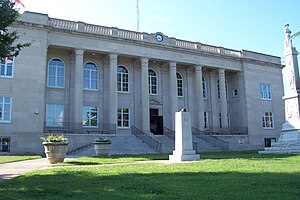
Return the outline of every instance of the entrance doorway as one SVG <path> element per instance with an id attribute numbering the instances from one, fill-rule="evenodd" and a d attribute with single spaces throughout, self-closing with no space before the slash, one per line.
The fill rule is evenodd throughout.
<path id="1" fill-rule="evenodd" d="M 157 109 L 150 109 L 150 129 L 151 133 L 153 133 L 155 135 L 162 135 L 163 133 L 163 116 L 159 116 L 159 110 Z"/>

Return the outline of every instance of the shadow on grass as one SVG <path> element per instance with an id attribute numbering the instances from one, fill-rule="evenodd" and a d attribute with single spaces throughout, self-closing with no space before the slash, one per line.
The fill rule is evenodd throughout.
<path id="1" fill-rule="evenodd" d="M 157 160 L 169 160 L 169 154 L 147 154 L 143 155 L 116 155 L 108 157 L 99 157 L 95 156 L 87 157 L 82 157 L 75 160 L 67 161 L 59 165 L 66 166 L 70 166 L 75 165 L 79 166 L 88 165 L 94 165 L 113 164 L 130 163 L 138 161 Z M 282 159 L 296 156 L 300 156 L 299 154 L 280 154 L 282 155 L 274 154 L 258 154 L 257 151 L 241 151 L 237 152 L 207 152 L 199 153 L 201 158 L 201 160 L 210 160 L 231 159 L 235 159 L 256 160 L 267 159 L 278 160 Z"/>
<path id="2" fill-rule="evenodd" d="M 136 173 L 123 171 L 118 175 L 111 172 L 95 171 L 88 169 L 84 171 L 71 170 L 67 171 L 63 169 L 52 174 L 38 174 L 20 177 L 10 181 L 0 183 L 0 189 L 1 199 L 70 199 L 74 200 L 79 199 L 123 199 L 121 200 L 132 199 L 144 200 L 153 199 L 179 199 L 183 200 L 188 199 L 254 199 L 300 199 L 300 174 L 296 173 L 292 174 L 288 173 L 252 173 L 230 172 L 177 172 L 153 173 L 145 174 L 141 172 Z"/>

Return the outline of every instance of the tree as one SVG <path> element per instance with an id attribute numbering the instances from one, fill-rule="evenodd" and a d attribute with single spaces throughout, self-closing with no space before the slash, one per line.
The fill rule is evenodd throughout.
<path id="1" fill-rule="evenodd" d="M 18 18 L 20 16 L 19 11 L 16 4 L 21 4 L 23 7 L 23 4 L 19 1 L 4 0 L 0 0 L 0 53 L 0 58 L 3 58 L 13 56 L 17 56 L 22 48 L 30 46 L 31 44 L 30 42 L 21 44 L 21 43 L 14 44 L 19 37 L 17 32 L 10 29 L 9 28 Z"/>
<path id="2" fill-rule="evenodd" d="M 300 36 L 300 31 L 297 32 L 291 36 L 293 39 Z"/>

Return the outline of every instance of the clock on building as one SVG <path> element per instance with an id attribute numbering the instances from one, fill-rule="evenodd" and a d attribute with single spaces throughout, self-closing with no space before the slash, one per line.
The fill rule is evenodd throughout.
<path id="1" fill-rule="evenodd" d="M 158 35 L 157 33 L 155 37 L 158 42 L 162 42 L 163 40 L 163 35 L 158 33 Z"/>

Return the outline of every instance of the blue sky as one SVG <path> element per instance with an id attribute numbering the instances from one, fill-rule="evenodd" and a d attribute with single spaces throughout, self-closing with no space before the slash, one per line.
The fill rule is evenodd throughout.
<path id="1" fill-rule="evenodd" d="M 161 32 L 170 37 L 197 42 L 239 50 L 243 49 L 282 57 L 283 53 L 284 25 L 289 22 L 292 33 L 300 30 L 300 0 L 139 0 L 140 22 L 140 31 L 150 33 Z M 22 0 L 25 6 L 25 10 L 47 14 L 51 17 L 83 22 L 112 27 L 116 27 L 129 30 L 137 31 L 137 17 L 136 0 L 87 0 L 83 1 L 75 0 Z M 300 51 L 300 37 L 293 41 L 294 46 Z"/>

